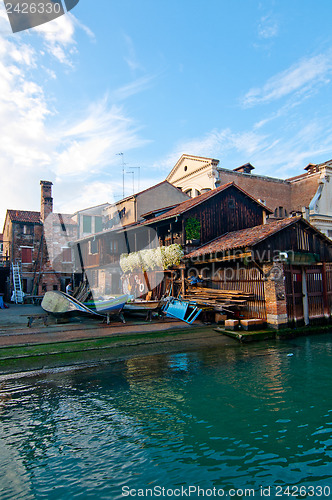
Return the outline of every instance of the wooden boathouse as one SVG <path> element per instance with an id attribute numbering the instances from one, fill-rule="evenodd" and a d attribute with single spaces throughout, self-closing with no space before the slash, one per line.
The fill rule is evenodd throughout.
<path id="1" fill-rule="evenodd" d="M 196 197 L 168 207 L 159 208 L 142 215 L 139 221 L 132 224 L 123 224 L 119 217 L 120 222 L 110 229 L 106 229 L 99 233 L 72 242 L 74 249 L 76 268 L 78 273 L 83 272 L 87 277 L 91 288 L 98 289 L 103 293 L 114 293 L 118 291 L 121 274 L 119 263 L 121 254 L 129 254 L 143 249 L 167 246 L 174 244 L 180 244 L 186 254 L 187 253 L 219 236 L 224 233 L 264 223 L 271 212 L 268 208 L 231 182 Z M 150 272 L 148 288 L 145 280 L 144 290 L 146 294 L 151 288 L 154 298 L 160 296 L 167 288 L 168 280 L 160 287 L 161 278 Z M 144 285 L 144 281 L 140 275 L 139 280 Z"/>
<path id="2" fill-rule="evenodd" d="M 258 318 L 266 320 L 268 325 L 275 328 L 287 325 L 298 325 L 331 320 L 332 312 L 332 241 L 301 217 L 293 217 L 225 234 L 202 246 L 185 256 L 186 276 L 195 272 L 203 278 L 205 285 L 212 289 L 233 290 L 240 290 L 251 295 L 244 308 L 235 311 L 235 317 L 246 318 Z"/>

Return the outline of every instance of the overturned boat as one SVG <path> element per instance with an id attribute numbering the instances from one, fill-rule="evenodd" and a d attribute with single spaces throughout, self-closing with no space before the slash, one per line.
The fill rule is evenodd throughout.
<path id="1" fill-rule="evenodd" d="M 128 295 L 124 295 L 116 297 L 109 297 L 85 303 L 79 301 L 74 297 L 61 291 L 50 291 L 45 293 L 41 305 L 45 311 L 54 314 L 63 314 L 77 312 L 107 318 L 107 324 L 109 324 L 110 316 L 113 315 L 118 315 L 123 322 L 125 322 L 121 314 L 124 306 L 128 299 Z"/>

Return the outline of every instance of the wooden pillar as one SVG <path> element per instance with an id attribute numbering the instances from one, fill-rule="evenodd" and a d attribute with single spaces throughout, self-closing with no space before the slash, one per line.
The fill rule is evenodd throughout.
<path id="1" fill-rule="evenodd" d="M 185 275 L 185 266 L 183 265 L 179 267 L 181 279 L 181 294 L 182 298 L 184 296 L 186 292 Z"/>
<path id="2" fill-rule="evenodd" d="M 330 311 L 328 299 L 327 285 L 326 264 L 327 263 L 323 262 L 322 269 L 322 279 L 323 293 L 324 313 L 325 318 L 329 319 L 330 317 Z"/>

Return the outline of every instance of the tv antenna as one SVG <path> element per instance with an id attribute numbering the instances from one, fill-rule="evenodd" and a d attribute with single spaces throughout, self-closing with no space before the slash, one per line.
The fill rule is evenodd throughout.
<path id="1" fill-rule="evenodd" d="M 138 177 L 137 192 L 141 191 L 140 190 L 140 168 L 142 167 L 137 166 L 139 167 L 130 167 L 133 169 L 137 169 L 138 171 Z"/>
<path id="2" fill-rule="evenodd" d="M 122 160 L 122 181 L 123 193 L 123 198 L 125 197 L 125 193 L 124 195 L 125 189 L 125 170 L 124 153 L 122 152 L 116 154 L 120 156 L 121 156 Z"/>

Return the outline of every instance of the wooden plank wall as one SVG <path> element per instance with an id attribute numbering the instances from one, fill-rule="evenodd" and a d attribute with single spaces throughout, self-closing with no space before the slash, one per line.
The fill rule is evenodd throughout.
<path id="1" fill-rule="evenodd" d="M 263 224 L 263 209 L 249 198 L 235 189 L 231 188 L 223 192 L 223 191 L 185 213 L 184 218 L 185 222 L 189 218 L 197 218 L 201 223 L 201 244 L 206 243 L 219 236 L 225 233 Z"/>
<path id="2" fill-rule="evenodd" d="M 231 273 L 230 267 L 219 270 L 218 277 L 213 277 L 208 285 L 209 287 L 213 288 L 229 290 L 239 290 L 253 295 L 253 298 L 247 301 L 246 307 L 241 310 L 240 314 L 245 318 L 258 318 L 266 320 L 266 311 L 265 298 L 264 283 L 261 272 L 254 266 L 245 267 L 239 269 L 233 268 Z"/>

